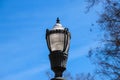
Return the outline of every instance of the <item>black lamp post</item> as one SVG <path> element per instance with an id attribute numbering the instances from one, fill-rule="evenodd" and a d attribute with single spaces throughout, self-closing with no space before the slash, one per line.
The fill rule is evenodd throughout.
<path id="1" fill-rule="evenodd" d="M 51 68 L 55 74 L 55 77 L 52 79 L 50 80 L 65 80 L 62 78 L 62 74 L 66 68 L 66 65 L 68 57 L 68 53 L 70 42 L 70 37 L 71 39 L 70 32 L 69 33 L 68 28 L 64 28 L 60 23 L 59 17 L 58 19 L 57 17 L 56 23 L 53 28 L 54 29 L 48 30 L 47 28 L 46 33 L 46 39 L 49 51 L 50 51 L 49 57 L 51 66 Z"/>

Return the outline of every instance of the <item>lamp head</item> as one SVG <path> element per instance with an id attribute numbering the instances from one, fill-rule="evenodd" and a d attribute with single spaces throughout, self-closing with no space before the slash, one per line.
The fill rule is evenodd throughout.
<path id="1" fill-rule="evenodd" d="M 70 33 L 68 29 L 69 28 L 64 28 L 60 23 L 59 17 L 58 19 L 57 17 L 56 23 L 53 27 L 53 29 L 49 30 L 48 28 L 46 31 L 46 39 L 49 51 L 51 52 L 49 53 L 53 53 L 57 51 L 63 52 L 67 54 L 67 53 L 69 49 L 70 41 Z"/>

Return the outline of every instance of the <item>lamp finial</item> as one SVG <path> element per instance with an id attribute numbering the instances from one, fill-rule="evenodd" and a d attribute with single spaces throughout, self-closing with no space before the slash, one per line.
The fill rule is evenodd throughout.
<path id="1" fill-rule="evenodd" d="M 57 17 L 56 23 L 60 23 L 59 17 Z"/>

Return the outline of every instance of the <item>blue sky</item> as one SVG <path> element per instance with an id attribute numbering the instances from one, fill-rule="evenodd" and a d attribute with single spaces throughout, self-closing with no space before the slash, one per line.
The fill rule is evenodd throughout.
<path id="1" fill-rule="evenodd" d="M 94 67 L 89 60 L 89 59 L 86 58 L 88 51 L 91 47 L 95 47 L 97 45 L 97 41 L 96 37 L 99 36 L 96 34 L 100 33 L 96 30 L 96 24 L 95 23 L 98 18 L 96 11 L 99 8 L 93 8 L 89 13 L 85 14 L 85 8 L 87 4 L 84 0 L 32 0 L 0 0 L 0 80 L 48 80 L 48 78 L 45 73 L 46 71 L 50 71 L 50 66 L 48 56 L 49 52 L 46 44 L 45 37 L 45 32 L 47 28 L 50 29 L 52 28 L 56 21 L 56 18 L 59 17 L 63 26 L 68 27 L 70 31 L 72 36 L 71 40 L 71 44 L 69 53 L 69 57 L 67 67 L 67 71 L 71 72 L 73 76 L 74 75 L 78 73 L 84 72 L 85 73 L 89 72 L 93 72 Z M 90 33 L 90 27 L 94 28 L 92 33 L 91 31 Z M 94 23 L 95 26 L 92 26 L 90 25 Z"/>

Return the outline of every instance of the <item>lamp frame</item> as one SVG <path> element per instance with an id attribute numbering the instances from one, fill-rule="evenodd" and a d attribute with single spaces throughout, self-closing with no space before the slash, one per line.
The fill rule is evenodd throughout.
<path id="1" fill-rule="evenodd" d="M 62 52 L 66 52 L 67 53 L 69 49 L 69 45 L 68 40 L 69 42 L 68 38 L 69 40 L 71 38 L 69 30 L 67 29 L 69 28 L 64 28 L 66 29 L 54 29 L 52 30 L 46 29 L 46 39 L 48 48 L 51 54 L 52 53 L 55 51 L 52 51 L 50 40 L 50 35 L 56 33 L 63 33 L 64 35 L 64 43 L 63 50 L 59 50 Z M 66 50 L 67 48 L 68 46 L 68 50 Z M 70 38 L 69 38 L 69 37 L 70 37 Z"/>
<path id="2" fill-rule="evenodd" d="M 54 78 L 50 80 L 64 80 L 62 77 L 62 75 L 64 71 L 65 69 L 66 71 L 66 65 L 68 58 L 68 51 L 69 49 L 71 36 L 69 31 L 68 28 L 63 28 L 65 29 L 51 29 L 53 30 L 46 29 L 46 40 L 48 48 L 50 52 L 49 56 L 51 67 L 51 68 L 55 74 Z M 56 33 L 63 33 L 64 35 L 64 41 L 63 50 L 56 50 L 52 51 L 50 40 L 50 36 L 51 34 L 55 34 Z"/>

